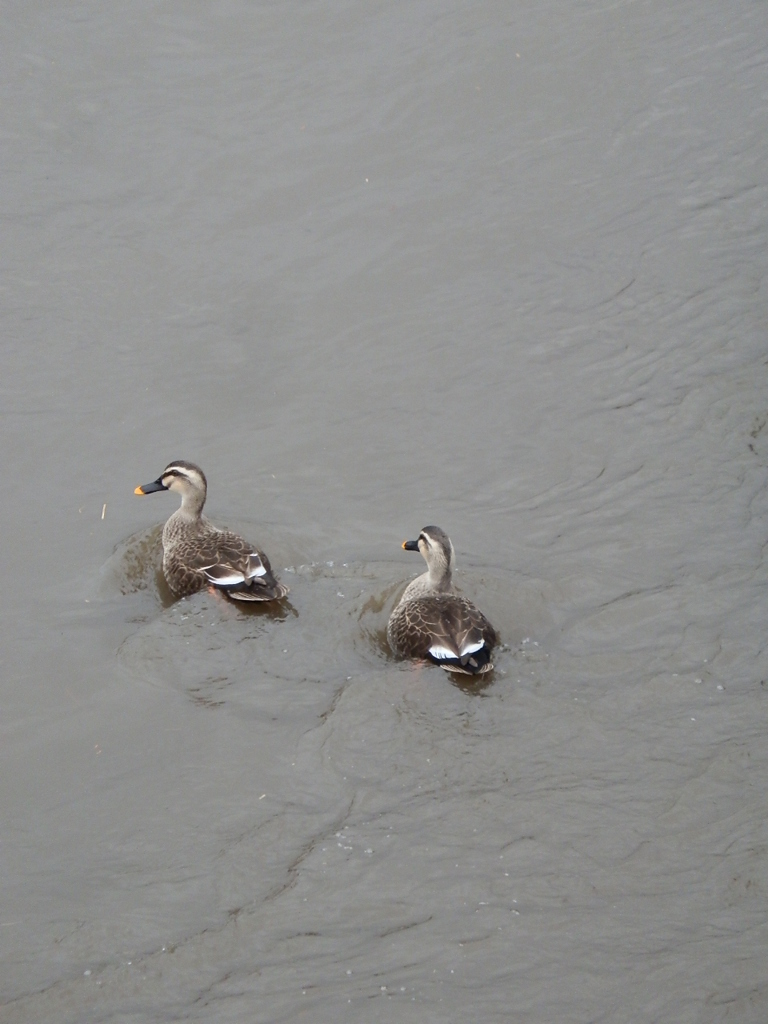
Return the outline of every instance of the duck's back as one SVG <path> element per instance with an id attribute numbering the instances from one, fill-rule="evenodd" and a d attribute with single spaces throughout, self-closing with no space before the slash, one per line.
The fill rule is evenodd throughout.
<path id="1" fill-rule="evenodd" d="M 426 658 L 452 670 L 473 674 L 491 669 L 490 653 L 497 640 L 497 634 L 493 626 L 471 601 L 452 592 L 440 593 L 427 591 L 400 602 L 390 618 L 387 631 L 389 643 L 400 656 L 414 658 Z"/>

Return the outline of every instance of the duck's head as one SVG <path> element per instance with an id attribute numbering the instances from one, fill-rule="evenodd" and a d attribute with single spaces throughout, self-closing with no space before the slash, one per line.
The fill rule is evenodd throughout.
<path id="1" fill-rule="evenodd" d="M 199 511 L 204 503 L 207 490 L 207 482 L 203 471 L 197 466 L 183 460 L 175 460 L 168 465 L 158 479 L 150 483 L 136 487 L 134 493 L 138 495 L 143 495 L 163 490 L 175 491 L 181 495 L 182 501 L 182 508 L 186 506 L 195 506 Z"/>
<path id="2" fill-rule="evenodd" d="M 453 570 L 455 562 L 454 548 L 449 537 L 441 528 L 434 526 L 423 527 L 416 541 L 405 541 L 402 545 L 403 549 L 411 551 L 419 551 L 426 561 L 431 579 L 436 582 L 450 576 Z"/>

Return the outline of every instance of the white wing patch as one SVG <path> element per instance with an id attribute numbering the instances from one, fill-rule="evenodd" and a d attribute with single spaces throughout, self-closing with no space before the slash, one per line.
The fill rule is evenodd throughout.
<path id="1" fill-rule="evenodd" d="M 434 658 L 439 660 L 450 659 L 455 659 L 457 656 L 455 652 L 438 644 L 435 644 L 429 648 L 429 652 Z"/>
<path id="2" fill-rule="evenodd" d="M 249 579 L 252 578 L 266 575 L 267 570 L 264 566 L 258 553 L 254 552 L 249 555 L 249 566 L 247 575 Z"/>
<path id="3" fill-rule="evenodd" d="M 481 639 L 479 642 L 469 643 L 464 646 L 461 651 L 461 657 L 477 652 L 483 648 L 485 641 Z"/>
<path id="4" fill-rule="evenodd" d="M 243 583 L 245 579 L 244 575 L 228 566 L 217 565 L 216 564 L 206 567 L 200 567 L 212 584 L 220 586 L 232 586 Z"/>
<path id="5" fill-rule="evenodd" d="M 223 587 L 229 587 L 241 585 L 249 581 L 266 575 L 267 571 L 257 553 L 250 553 L 246 571 L 242 572 L 229 565 L 218 563 L 214 563 L 208 566 L 202 566 L 201 570 L 212 584 Z"/>

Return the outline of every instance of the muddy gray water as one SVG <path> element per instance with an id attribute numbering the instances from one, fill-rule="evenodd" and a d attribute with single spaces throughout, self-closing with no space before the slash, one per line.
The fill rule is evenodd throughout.
<path id="1" fill-rule="evenodd" d="M 9 4 L 3 16 L 3 175 L 2 802 L 1 1019 L 5 1022 L 303 1021 L 750 1022 L 768 1020 L 768 675 L 764 546 L 768 449 L 766 242 L 768 119 L 765 4 L 743 0 L 615 3 L 385 3 L 47 4 Z M 263 545 L 292 594 L 283 609 L 246 611 L 203 595 L 173 603 L 157 577 L 157 526 L 177 504 L 169 494 L 136 499 L 131 491 L 178 457 L 199 461 L 210 478 L 208 513 Z M 503 641 L 493 675 L 475 687 L 390 659 L 383 631 L 399 587 L 420 569 L 399 543 L 433 521 L 454 537 L 462 586 L 496 623 Z"/>

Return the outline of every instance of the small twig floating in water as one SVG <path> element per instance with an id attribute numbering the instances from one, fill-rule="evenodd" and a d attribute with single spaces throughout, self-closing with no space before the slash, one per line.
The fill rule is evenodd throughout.
<path id="1" fill-rule="evenodd" d="M 101 519 L 104 520 L 107 506 L 106 502 L 105 504 L 104 502 L 102 510 Z"/>

